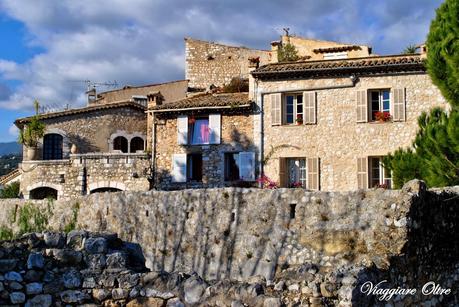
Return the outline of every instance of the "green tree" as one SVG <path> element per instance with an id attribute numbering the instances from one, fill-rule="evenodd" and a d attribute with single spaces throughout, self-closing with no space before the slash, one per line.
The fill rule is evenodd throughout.
<path id="1" fill-rule="evenodd" d="M 298 53 L 294 45 L 288 43 L 284 45 L 280 45 L 278 51 L 278 61 L 281 62 L 286 62 L 297 61 L 299 58 Z"/>
<path id="2" fill-rule="evenodd" d="M 19 143 L 24 145 L 30 148 L 34 148 L 38 146 L 38 141 L 44 136 L 46 127 L 45 128 L 45 124 L 40 121 L 38 112 L 39 108 L 39 103 L 36 99 L 34 102 L 34 106 L 36 113 L 31 119 L 29 123 L 19 132 L 18 141 Z"/>
<path id="3" fill-rule="evenodd" d="M 432 21 L 426 43 L 427 47 L 427 69 L 434 84 L 438 86 L 443 95 L 455 109 L 459 106 L 459 0 L 447 0 L 437 9 L 435 19 Z"/>
<path id="4" fill-rule="evenodd" d="M 412 145 L 412 149 L 399 149 L 385 158 L 384 163 L 386 167 L 392 171 L 394 187 L 399 188 L 406 182 L 415 178 L 422 179 L 431 187 L 438 187 L 459 184 L 459 60 L 459 0 L 446 0 L 437 11 L 436 18 L 432 21 L 427 41 L 427 70 L 433 82 L 439 89 L 451 106 L 451 111 L 446 111 L 439 108 L 434 108 L 430 112 L 422 114 L 418 120 L 419 129 Z"/>
<path id="5" fill-rule="evenodd" d="M 417 50 L 417 48 L 414 44 L 410 44 L 404 49 L 403 54 L 415 54 Z"/>

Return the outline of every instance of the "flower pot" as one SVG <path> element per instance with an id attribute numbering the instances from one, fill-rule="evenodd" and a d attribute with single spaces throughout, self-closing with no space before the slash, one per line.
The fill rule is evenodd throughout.
<path id="1" fill-rule="evenodd" d="M 70 149 L 71 154 L 76 154 L 78 150 L 76 144 L 72 144 L 72 145 Z"/>
<path id="2" fill-rule="evenodd" d="M 304 122 L 298 121 L 297 120 L 297 125 L 302 125 L 303 123 Z"/>
<path id="3" fill-rule="evenodd" d="M 26 156 L 28 161 L 36 160 L 37 152 L 38 151 L 36 147 L 27 147 L 26 152 Z"/>

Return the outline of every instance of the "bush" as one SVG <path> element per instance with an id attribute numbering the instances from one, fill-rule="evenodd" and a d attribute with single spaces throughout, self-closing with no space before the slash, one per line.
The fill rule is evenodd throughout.
<path id="1" fill-rule="evenodd" d="M 0 190 L 0 197 L 1 199 L 12 198 L 19 198 L 20 189 L 20 185 L 19 182 L 14 182 L 10 184 L 6 186 L 5 186 L 3 190 Z"/>
<path id="2" fill-rule="evenodd" d="M 299 58 L 298 53 L 294 45 L 287 43 L 287 44 L 279 46 L 278 53 L 278 62 L 288 62 L 297 61 Z"/>

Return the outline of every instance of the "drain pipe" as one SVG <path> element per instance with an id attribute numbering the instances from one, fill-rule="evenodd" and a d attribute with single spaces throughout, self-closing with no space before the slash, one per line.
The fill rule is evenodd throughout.
<path id="1" fill-rule="evenodd" d="M 260 163 L 259 167 L 260 177 L 264 171 L 263 159 L 264 161 L 264 96 L 269 94 L 282 93 L 286 93 L 303 92 L 310 91 L 325 90 L 346 88 L 350 88 L 354 87 L 358 81 L 358 77 L 354 75 L 349 76 L 350 83 L 331 86 L 321 86 L 301 88 L 296 88 L 284 90 L 264 91 L 258 92 L 258 79 L 255 78 L 254 87 L 254 97 L 261 103 L 259 104 L 260 112 Z M 258 95 L 260 98 L 258 99 Z"/>

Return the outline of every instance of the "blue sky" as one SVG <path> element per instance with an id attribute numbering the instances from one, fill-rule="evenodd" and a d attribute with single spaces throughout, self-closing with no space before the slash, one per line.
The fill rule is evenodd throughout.
<path id="1" fill-rule="evenodd" d="M 60 109 L 67 105 L 81 108 L 85 101 L 83 80 L 103 82 L 116 80 L 120 85 L 160 82 L 184 78 L 184 36 L 256 48 L 269 49 L 269 42 L 278 39 L 283 27 L 289 27 L 293 34 L 313 38 L 371 45 L 376 54 L 393 54 L 401 52 L 408 44 L 416 44 L 424 41 L 436 8 L 441 4 L 441 0 L 323 0 L 257 1 L 235 0 L 224 1 L 210 0 L 129 0 L 77 0 L 0 0 L 0 142 L 15 140 L 17 132 L 13 125 L 14 118 L 33 114 L 32 101 L 36 99 L 49 109 Z"/>

